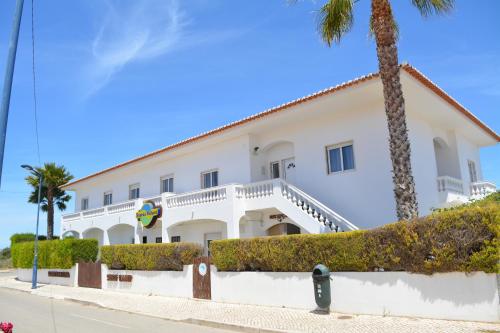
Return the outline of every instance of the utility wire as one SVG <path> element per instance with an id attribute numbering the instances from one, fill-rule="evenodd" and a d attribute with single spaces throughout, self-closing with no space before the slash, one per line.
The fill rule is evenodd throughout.
<path id="1" fill-rule="evenodd" d="M 38 124 L 37 105 L 36 82 L 35 59 L 35 36 L 34 13 L 34 0 L 31 0 L 31 26 L 32 48 L 32 66 L 33 88 L 34 112 L 35 130 L 37 150 L 38 166 L 41 167 L 40 147 L 39 142 Z"/>

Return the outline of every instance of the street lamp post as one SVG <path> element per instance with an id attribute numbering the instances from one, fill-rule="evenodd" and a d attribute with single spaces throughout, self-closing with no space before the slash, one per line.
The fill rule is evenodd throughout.
<path id="1" fill-rule="evenodd" d="M 39 180 L 38 193 L 38 205 L 37 212 L 36 229 L 34 245 L 34 255 L 32 275 L 32 289 L 37 289 L 37 280 L 38 258 L 38 237 L 39 221 L 40 207 L 41 197 L 43 178 L 42 174 L 34 169 L 34 168 L 28 165 L 22 165 L 21 167 L 29 171 L 38 176 Z"/>

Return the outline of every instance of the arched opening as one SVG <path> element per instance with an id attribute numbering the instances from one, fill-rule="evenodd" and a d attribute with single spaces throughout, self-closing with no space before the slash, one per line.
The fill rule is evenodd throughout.
<path id="1" fill-rule="evenodd" d="M 102 229 L 96 228 L 90 228 L 83 232 L 82 235 L 84 239 L 97 239 L 98 241 L 98 245 L 100 246 L 104 245 L 104 232 Z"/>
<path id="2" fill-rule="evenodd" d="M 278 141 L 265 146 L 262 150 L 262 161 L 265 163 L 264 170 L 267 170 L 268 178 L 272 179 L 275 178 L 280 178 L 292 183 L 296 183 L 296 168 L 294 148 L 293 142 L 285 141 Z"/>
<path id="3" fill-rule="evenodd" d="M 267 234 L 268 236 L 287 235 L 300 234 L 301 232 L 301 228 L 291 223 L 278 223 L 267 229 Z"/>
<path id="4" fill-rule="evenodd" d="M 116 244 L 134 244 L 134 227 L 130 225 L 126 224 L 118 224 L 108 229 L 109 242 L 111 245 Z"/>
<path id="5" fill-rule="evenodd" d="M 458 164 L 458 160 L 456 152 L 449 144 L 447 144 L 445 140 L 439 137 L 435 137 L 433 140 L 437 172 L 438 177 L 443 176 L 447 176 L 455 178 L 460 180 L 460 172 Z"/>
<path id="6" fill-rule="evenodd" d="M 80 234 L 76 231 L 72 230 L 68 230 L 62 234 L 61 238 L 80 238 Z"/>
<path id="7" fill-rule="evenodd" d="M 204 255 L 209 255 L 209 246 L 212 241 L 227 238 L 227 224 L 223 221 L 207 219 L 201 219 L 197 220 L 193 220 L 176 223 L 176 224 L 168 227 L 167 232 L 170 242 L 188 242 L 197 243 L 203 246 Z"/>

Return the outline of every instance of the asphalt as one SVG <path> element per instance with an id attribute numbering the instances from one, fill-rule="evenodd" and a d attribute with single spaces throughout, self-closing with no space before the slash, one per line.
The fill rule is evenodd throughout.
<path id="1" fill-rule="evenodd" d="M 171 332 L 182 333 L 186 332 L 215 333 L 232 332 L 228 330 L 172 321 L 113 310 L 67 301 L 42 297 L 19 291 L 0 288 L 0 322 L 13 322 L 15 333 L 28 332 L 56 332 L 60 333 L 69 332 L 83 332 L 87 333 L 114 332 Z"/>

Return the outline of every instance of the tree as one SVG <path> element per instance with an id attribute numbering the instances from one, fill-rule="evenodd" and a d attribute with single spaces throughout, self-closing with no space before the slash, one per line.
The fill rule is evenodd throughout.
<path id="1" fill-rule="evenodd" d="M 397 42 L 398 28 L 392 12 L 390 0 L 371 0 L 370 32 L 375 37 L 380 76 L 382 81 L 386 115 L 387 119 L 389 136 L 389 147 L 393 170 L 394 193 L 396 201 L 396 210 L 399 220 L 408 220 L 418 216 L 418 207 L 410 159 L 411 153 L 406 121 L 404 98 L 400 81 L 400 68 L 398 60 Z M 339 43 L 344 34 L 350 31 L 353 24 L 353 6 L 360 0 L 328 0 L 323 6 L 320 11 L 319 29 L 323 40 L 330 46 L 334 43 Z M 445 13 L 453 8 L 454 0 L 411 0 L 412 4 L 417 8 L 424 17 L 433 14 Z"/>
<path id="2" fill-rule="evenodd" d="M 41 173 L 43 177 L 41 199 L 41 210 L 47 213 L 47 239 L 53 239 L 54 217 L 54 205 L 63 212 L 66 208 L 66 204 L 72 197 L 59 187 L 70 181 L 73 177 L 66 169 L 64 166 L 58 166 L 54 163 L 45 163 L 42 168 L 36 168 L 37 172 Z M 29 197 L 28 202 L 37 204 L 38 200 L 39 177 L 34 173 L 26 178 L 27 183 L 32 186 L 33 190 Z"/>

